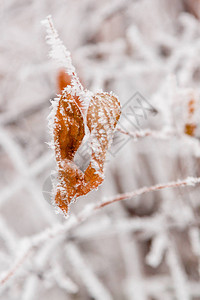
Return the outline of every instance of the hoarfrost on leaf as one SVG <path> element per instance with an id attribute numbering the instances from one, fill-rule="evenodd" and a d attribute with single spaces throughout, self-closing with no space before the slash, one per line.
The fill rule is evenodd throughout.
<path id="1" fill-rule="evenodd" d="M 86 194 L 92 190 L 95 190 L 102 182 L 104 178 L 104 166 L 106 158 L 106 154 L 111 144 L 116 126 L 121 113 L 120 104 L 116 96 L 112 93 L 99 92 L 95 94 L 83 88 L 72 64 L 70 52 L 66 50 L 63 44 L 59 39 L 58 34 L 53 25 L 50 15 L 43 23 L 47 28 L 47 38 L 48 42 L 51 46 L 50 56 L 60 63 L 65 68 L 66 72 L 71 78 L 71 82 L 61 91 L 61 95 L 53 101 L 51 113 L 49 117 L 49 125 L 53 138 L 53 143 L 55 151 L 55 156 L 57 164 L 58 178 L 57 190 L 55 197 L 55 203 L 58 208 L 62 210 L 67 216 L 69 204 L 78 197 Z M 90 162 L 85 171 L 82 171 L 75 163 L 75 155 L 81 146 L 86 135 L 90 138 L 89 148 L 90 146 L 91 156 Z"/>

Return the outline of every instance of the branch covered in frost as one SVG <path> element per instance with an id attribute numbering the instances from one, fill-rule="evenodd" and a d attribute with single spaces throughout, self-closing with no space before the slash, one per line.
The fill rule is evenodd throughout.
<path id="1" fill-rule="evenodd" d="M 88 291 L 91 296 L 98 300 L 104 299 L 105 300 L 111 300 L 113 299 L 109 292 L 85 261 L 82 255 L 77 246 L 76 246 L 72 243 L 68 243 L 66 247 L 66 253 L 67 257 L 70 257 L 70 261 L 78 275 L 82 280 Z"/>
<path id="2" fill-rule="evenodd" d="M 165 139 L 169 138 L 173 136 L 175 136 L 175 132 L 169 129 L 168 131 L 167 129 L 161 130 L 154 130 L 148 129 L 132 131 L 133 132 L 126 131 L 120 128 L 117 128 L 117 130 L 123 134 L 127 135 L 137 140 L 138 138 L 151 137 L 159 139 Z"/>
<path id="3" fill-rule="evenodd" d="M 173 241 L 169 241 L 168 249 L 167 254 L 167 261 L 171 274 L 173 281 L 175 291 L 177 299 L 180 300 L 187 300 L 191 299 L 189 293 L 186 275 L 183 267 L 177 252 L 175 245 Z"/>
<path id="4" fill-rule="evenodd" d="M 16 259 L 15 262 L 7 272 L 4 272 L 0 278 L 0 283 L 1 285 L 5 283 L 15 274 L 32 252 L 32 251 L 37 249 L 41 244 L 51 239 L 56 237 L 60 234 L 66 233 L 68 231 L 76 227 L 90 217 L 93 216 L 96 211 L 97 210 L 106 206 L 113 203 L 123 200 L 131 199 L 137 196 L 154 191 L 158 191 L 164 189 L 181 187 L 188 186 L 193 186 L 200 183 L 200 178 L 189 177 L 183 180 L 179 180 L 163 184 L 158 184 L 153 186 L 141 188 L 132 192 L 117 195 L 110 198 L 96 205 L 90 205 L 85 208 L 83 212 L 79 214 L 76 218 L 70 218 L 66 223 L 62 224 L 56 224 L 55 227 L 46 230 L 36 235 L 30 239 L 30 243 L 25 245 L 26 246 L 20 254 Z"/>
<path id="5" fill-rule="evenodd" d="M 122 194 L 117 195 L 119 196 L 112 197 L 104 201 L 95 207 L 95 209 L 98 209 L 105 206 L 109 205 L 109 204 L 123 200 L 131 199 L 132 198 L 149 192 L 156 191 L 169 188 L 173 188 L 187 186 L 193 186 L 200 182 L 200 178 L 189 177 L 183 180 L 179 180 L 167 183 L 168 184 L 159 184 L 149 187 L 144 187 L 135 191 Z"/>
<path id="6" fill-rule="evenodd" d="M 126 131 L 120 128 L 117 128 L 117 130 L 123 134 L 127 135 L 131 137 L 136 141 L 139 139 L 147 137 L 152 137 L 152 138 L 164 140 L 176 137 L 177 138 L 181 139 L 183 142 L 187 143 L 188 146 L 191 146 L 194 151 L 195 155 L 199 157 L 200 155 L 200 144 L 198 140 L 192 136 L 182 133 L 182 135 L 180 132 L 173 130 L 169 128 L 165 128 L 161 130 L 154 130 L 148 129 L 132 131 Z"/>

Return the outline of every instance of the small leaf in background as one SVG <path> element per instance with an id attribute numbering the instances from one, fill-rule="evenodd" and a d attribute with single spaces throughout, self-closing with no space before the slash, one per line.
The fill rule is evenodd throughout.
<path id="1" fill-rule="evenodd" d="M 192 136 L 194 136 L 196 128 L 197 127 L 193 120 L 193 118 L 195 111 L 196 102 L 193 97 L 188 103 L 188 110 L 187 123 L 185 124 L 185 128 L 184 130 L 185 134 Z"/>

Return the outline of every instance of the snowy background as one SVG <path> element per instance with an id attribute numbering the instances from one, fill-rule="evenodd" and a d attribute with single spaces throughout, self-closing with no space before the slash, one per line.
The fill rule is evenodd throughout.
<path id="1" fill-rule="evenodd" d="M 113 204 L 91 213 L 91 205 L 111 196 L 136 190 L 142 187 L 200 176 L 200 88 L 200 0 L 117 0 L 113 1 L 71 0 L 0 0 L 0 216 L 0 300 L 70 299 L 126 300 L 200 300 L 200 202 L 199 197 L 200 185 L 181 187 L 153 192 Z M 70 208 L 70 216 L 67 221 L 61 214 L 57 215 L 49 203 L 51 186 L 50 173 L 56 168 L 53 153 L 46 144 L 50 139 L 47 127 L 47 117 L 50 111 L 50 101 L 58 92 L 58 77 L 61 69 L 48 56 L 49 48 L 45 40 L 45 29 L 40 22 L 51 13 L 56 28 L 66 47 L 71 51 L 73 61 L 83 85 L 94 92 L 99 89 L 116 93 L 122 105 L 131 109 L 140 104 L 134 111 L 140 117 L 129 115 L 137 126 L 125 120 L 122 129 L 131 132 L 130 136 L 118 131 L 109 157 L 106 170 L 106 179 L 99 189 L 77 200 Z M 149 111 L 148 107 L 153 107 L 155 112 Z"/>

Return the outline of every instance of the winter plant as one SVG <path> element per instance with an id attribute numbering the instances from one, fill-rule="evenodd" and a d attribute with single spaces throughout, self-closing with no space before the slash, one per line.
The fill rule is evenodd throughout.
<path id="1" fill-rule="evenodd" d="M 41 63 L 35 64 L 32 53 L 28 53 L 26 41 L 21 34 L 26 31 L 17 19 L 15 0 L 3 4 L 1 10 L 11 10 L 9 22 L 14 26 L 0 41 L 2 55 L 13 55 L 12 68 L 16 69 L 8 77 L 8 64 L 4 65 L 5 59 L 0 60 L 0 66 L 3 96 L 11 96 L 11 112 L 4 112 L 6 105 L 1 106 L 0 127 L 0 160 L 3 166 L 0 196 L 0 299 L 13 300 L 57 299 L 138 300 L 200 300 L 200 244 L 199 191 L 200 123 L 199 70 L 200 34 L 198 1 L 124 1 L 111 1 L 96 12 L 91 1 L 82 0 L 76 8 L 76 1 L 68 1 L 68 18 L 76 35 L 72 49 L 73 65 L 71 55 L 59 37 L 50 15 L 42 22 L 47 32 L 47 42 L 52 60 L 46 58 L 48 50 L 43 38 L 37 46 L 38 53 L 44 53 Z M 65 38 L 64 32 L 70 24 L 61 23 L 66 3 L 49 0 L 55 12 L 55 23 L 61 36 Z M 47 14 L 44 3 L 36 0 L 21 18 L 30 29 L 34 27 L 26 16 L 32 17 L 35 11 Z M 53 168 L 56 174 L 53 181 L 53 189 L 49 190 L 53 206 L 47 203 L 42 194 L 43 184 Z M 16 56 L 20 55 L 19 46 L 24 56 L 34 63 L 26 69 L 25 63 L 15 66 Z M 48 101 L 51 97 L 51 109 L 48 119 L 48 136 L 40 136 L 46 126 L 40 125 L 49 112 Z M 44 146 L 50 135 L 51 141 L 44 151 L 37 150 L 37 145 Z M 46 99 L 44 103 L 35 103 L 36 94 Z M 83 147 L 87 155 L 80 163 L 79 159 Z M 57 77 L 57 97 L 52 89 Z M 28 32 L 28 43 L 33 44 L 31 40 L 35 35 Z M 93 12 L 90 19 L 85 12 L 85 7 Z M 12 176 L 6 173 L 9 168 L 14 169 Z M 27 128 L 28 142 L 23 138 Z M 124 35 L 119 30 L 127 26 Z M 4 80 L 13 84 L 12 90 Z M 28 140 L 39 135 L 38 140 Z M 45 92 L 46 83 L 50 92 Z M 132 92 L 132 85 L 138 87 Z M 39 34 L 44 33 L 39 26 Z M 23 81 L 23 94 L 20 88 Z M 30 107 L 26 106 L 28 98 Z M 23 102 L 22 108 L 17 104 Z"/>
<path id="2" fill-rule="evenodd" d="M 72 200 L 78 197 L 86 194 L 90 191 L 96 188 L 102 183 L 104 176 L 104 165 L 106 157 L 106 152 L 112 141 L 113 136 L 120 114 L 120 104 L 116 96 L 110 93 L 99 92 L 95 94 L 83 88 L 72 64 L 70 54 L 65 48 L 60 40 L 50 17 L 43 23 L 46 24 L 48 34 L 47 39 L 52 48 L 51 52 L 51 56 L 59 62 L 66 69 L 66 73 L 70 78 L 69 84 L 62 90 L 61 95 L 52 102 L 52 111 L 49 120 L 49 127 L 51 128 L 53 139 L 52 143 L 55 150 L 58 172 L 58 178 L 59 182 L 56 188 L 55 204 L 67 215 L 68 211 L 68 207 Z M 85 171 L 80 170 L 73 160 L 77 151 L 87 134 L 91 145 L 91 160 L 89 165 Z"/>

